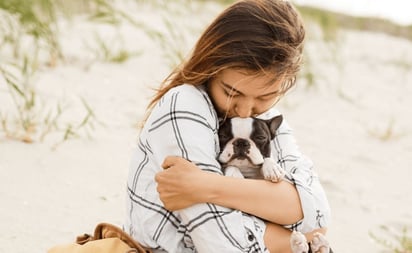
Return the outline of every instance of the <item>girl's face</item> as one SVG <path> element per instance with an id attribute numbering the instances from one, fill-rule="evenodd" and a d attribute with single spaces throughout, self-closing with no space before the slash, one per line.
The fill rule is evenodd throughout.
<path id="1" fill-rule="evenodd" d="M 244 72 L 234 69 L 229 69 L 221 71 L 215 78 L 209 81 L 208 91 L 217 111 L 219 116 L 232 118 L 233 117 L 240 117 L 242 118 L 255 116 L 264 112 L 271 108 L 279 99 L 282 93 L 281 90 L 282 78 L 278 78 L 275 82 L 272 76 L 257 75 L 248 75 Z"/>

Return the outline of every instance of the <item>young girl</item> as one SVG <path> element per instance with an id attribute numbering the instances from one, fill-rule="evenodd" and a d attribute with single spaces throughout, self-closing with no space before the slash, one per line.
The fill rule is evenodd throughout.
<path id="1" fill-rule="evenodd" d="M 300 153 L 287 123 L 283 121 L 272 144 L 273 157 L 287 172 L 286 179 L 278 183 L 272 183 L 265 180 L 242 179 L 223 176 L 220 165 L 216 159 L 219 153 L 218 129 L 220 121 L 228 117 L 256 117 L 267 119 L 280 113 L 273 107 L 285 93 L 295 84 L 296 76 L 300 66 L 305 32 L 300 16 L 287 0 L 245 0 L 234 3 L 220 14 L 204 32 L 198 41 L 190 58 L 170 74 L 149 105 L 148 115 L 133 154 L 128 181 L 127 216 L 124 229 L 136 240 L 157 252 L 291 252 L 289 242 L 292 230 L 301 231 L 310 242 L 315 232 L 325 233 L 330 214 L 329 206 L 324 192 L 310 160 Z"/>

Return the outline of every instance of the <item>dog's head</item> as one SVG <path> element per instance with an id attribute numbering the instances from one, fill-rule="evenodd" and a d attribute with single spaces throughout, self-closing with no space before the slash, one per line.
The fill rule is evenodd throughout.
<path id="1" fill-rule="evenodd" d="M 218 160 L 224 165 L 230 165 L 244 167 L 248 166 L 253 167 L 259 166 L 264 162 L 264 158 L 270 157 L 270 142 L 275 136 L 276 131 L 284 118 L 280 115 L 271 119 L 266 120 L 255 118 L 234 118 L 228 119 L 222 123 L 219 129 L 219 140 L 221 152 L 219 155 Z"/>

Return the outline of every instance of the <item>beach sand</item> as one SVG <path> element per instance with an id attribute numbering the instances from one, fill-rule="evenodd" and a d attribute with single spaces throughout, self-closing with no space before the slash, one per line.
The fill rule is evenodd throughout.
<path id="1" fill-rule="evenodd" d="M 71 139 L 55 146 L 62 138 L 62 133 L 52 132 L 44 140 L 29 144 L 11 139 L 0 133 L 0 225 L 0 252 L 44 252 L 55 244 L 71 242 L 77 235 L 92 231 L 98 222 L 105 221 L 121 226 L 124 219 L 126 184 L 131 149 L 135 145 L 138 133 L 137 125 L 143 114 L 152 91 L 168 73 L 171 59 L 163 51 L 167 45 L 155 41 L 140 30 L 125 22 L 117 27 L 93 23 L 81 17 L 68 22 L 62 21 L 61 38 L 67 61 L 52 68 L 42 68 L 35 76 L 36 91 L 44 106 L 54 106 L 60 101 L 66 101 L 67 109 L 60 122 L 81 121 L 86 112 L 80 98 L 85 99 L 99 122 L 88 136 L 79 130 L 80 137 Z M 286 119 L 293 128 L 301 150 L 313 160 L 329 199 L 333 217 L 327 236 L 336 253 L 378 252 L 384 248 L 373 239 L 369 233 L 389 239 L 382 226 L 399 233 L 405 227 L 412 231 L 412 188 L 410 167 L 412 162 L 412 42 L 382 34 L 354 31 L 341 31 L 334 42 L 325 42 L 321 37 L 319 28 L 308 23 L 307 61 L 297 85 L 278 105 Z M 179 45 L 186 54 L 202 29 L 222 7 L 212 4 L 200 8 L 195 6 L 170 18 L 182 27 L 189 26 L 183 40 L 168 45 Z M 95 31 L 108 41 L 120 36 L 125 49 L 138 52 L 137 56 L 121 64 L 96 61 L 84 41 L 92 42 Z M 137 19 L 159 29 L 165 29 L 164 13 L 148 5 L 140 9 L 133 6 L 128 7 Z M 0 110 L 12 112 L 14 108 L 4 81 L 0 80 Z"/>

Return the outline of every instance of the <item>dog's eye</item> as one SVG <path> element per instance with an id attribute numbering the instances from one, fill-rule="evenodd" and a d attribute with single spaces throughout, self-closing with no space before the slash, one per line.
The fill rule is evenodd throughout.
<path id="1" fill-rule="evenodd" d="M 220 133 L 219 136 L 219 140 L 224 141 L 226 141 L 230 139 L 231 137 L 229 135 L 222 133 Z"/>
<path id="2" fill-rule="evenodd" d="M 255 140 L 261 142 L 262 142 L 267 140 L 267 137 L 263 135 L 257 135 L 259 136 L 255 136 Z"/>

